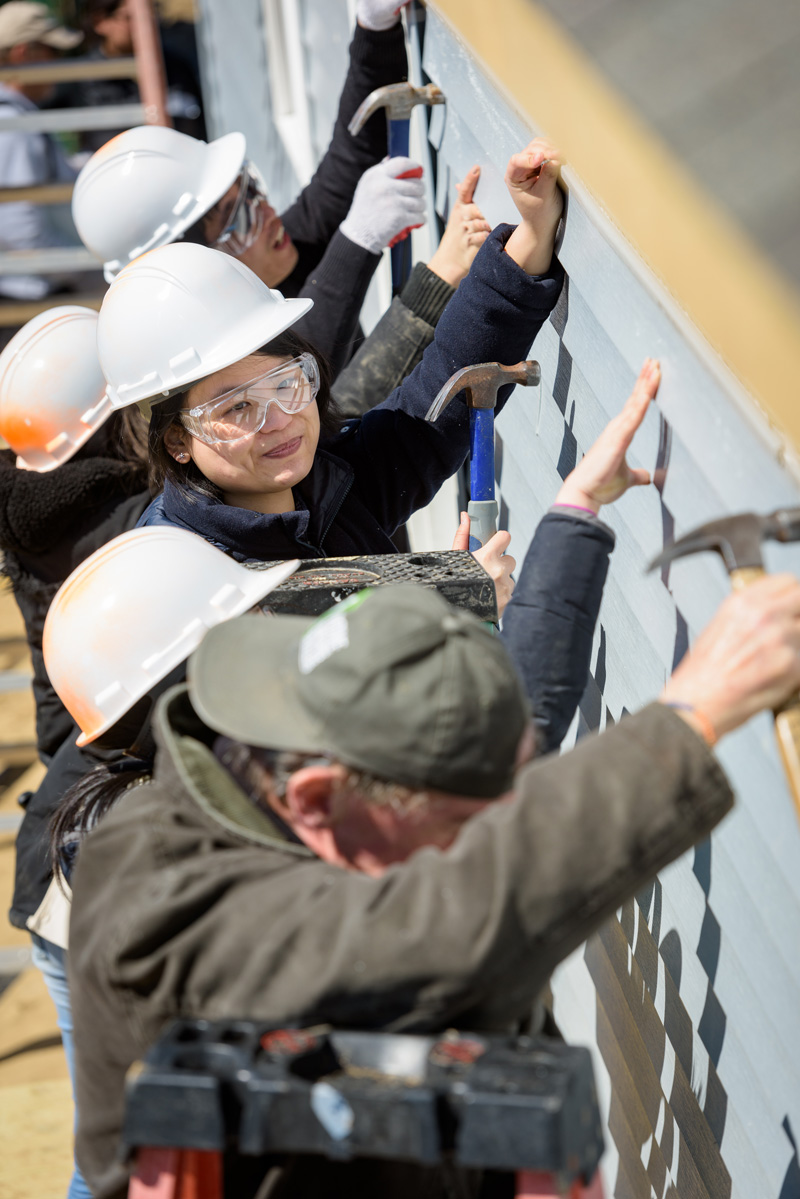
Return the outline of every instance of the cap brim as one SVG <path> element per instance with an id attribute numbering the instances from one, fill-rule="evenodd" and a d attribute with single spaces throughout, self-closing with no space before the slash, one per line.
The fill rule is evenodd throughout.
<path id="1" fill-rule="evenodd" d="M 291 616 L 248 616 L 212 628 L 189 660 L 187 678 L 192 705 L 202 720 L 217 732 L 254 746 L 295 751 L 324 751 L 321 728 L 300 703 L 297 695 L 298 659 L 301 638 L 314 623 L 314 619 Z"/>
<path id="2" fill-rule="evenodd" d="M 39 36 L 35 40 L 54 49 L 65 50 L 75 49 L 84 39 L 84 35 L 81 31 L 70 30 L 62 26 L 58 26 Z"/>

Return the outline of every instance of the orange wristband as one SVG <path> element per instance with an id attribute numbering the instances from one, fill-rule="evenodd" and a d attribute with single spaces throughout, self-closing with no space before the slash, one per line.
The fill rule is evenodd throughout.
<path id="1" fill-rule="evenodd" d="M 703 737 L 709 747 L 713 747 L 719 740 L 718 735 L 709 717 L 700 709 L 691 704 L 680 702 L 670 702 L 666 701 L 664 706 L 692 713 L 699 726 Z"/>

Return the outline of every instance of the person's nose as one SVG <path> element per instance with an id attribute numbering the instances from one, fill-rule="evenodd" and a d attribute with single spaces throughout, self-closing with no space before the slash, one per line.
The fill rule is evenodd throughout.
<path id="1" fill-rule="evenodd" d="M 292 414 L 288 414 L 281 409 L 277 402 L 271 401 L 268 406 L 264 423 L 260 431 L 262 433 L 272 433 L 279 432 L 286 428 L 291 422 L 292 418 Z"/>

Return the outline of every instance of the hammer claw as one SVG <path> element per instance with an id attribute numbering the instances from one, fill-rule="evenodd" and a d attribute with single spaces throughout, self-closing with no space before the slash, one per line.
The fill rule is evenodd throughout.
<path id="1" fill-rule="evenodd" d="M 439 88 L 432 84 L 421 87 L 415 87 L 409 83 L 390 84 L 376 89 L 366 97 L 357 110 L 348 126 L 349 133 L 353 136 L 357 135 L 372 115 L 381 108 L 385 108 L 388 121 L 409 120 L 413 109 L 416 105 L 436 105 L 445 103 L 445 97 Z"/>
<path id="2" fill-rule="evenodd" d="M 474 408 L 494 409 L 497 401 L 497 393 L 500 387 L 513 383 L 524 386 L 535 386 L 540 382 L 541 374 L 538 362 L 530 360 L 508 366 L 495 362 L 472 365 L 462 368 L 451 377 L 436 396 L 426 415 L 426 421 L 436 421 L 450 401 L 464 389 L 467 394 L 467 405 Z"/>

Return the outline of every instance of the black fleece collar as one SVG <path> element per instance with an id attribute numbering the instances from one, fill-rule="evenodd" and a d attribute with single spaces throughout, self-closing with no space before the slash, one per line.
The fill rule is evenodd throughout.
<path id="1" fill-rule="evenodd" d="M 146 482 L 142 469 L 116 459 L 101 457 L 77 458 L 64 463 L 51 471 L 42 473 L 16 468 L 13 451 L 0 451 L 0 549 L 30 555 L 45 553 L 60 545 L 77 521 L 82 521 L 95 509 L 135 494 L 143 489 Z"/>
<path id="2" fill-rule="evenodd" d="M 240 561 L 282 559 L 298 556 L 307 557 L 309 548 L 317 551 L 317 556 L 324 556 L 325 537 L 353 483 L 354 474 L 351 467 L 329 452 L 318 448 L 310 473 L 294 491 L 297 508 L 291 513 L 262 515 L 180 487 L 167 480 L 163 491 L 163 512 L 168 521 L 186 528 L 222 547 Z"/>

